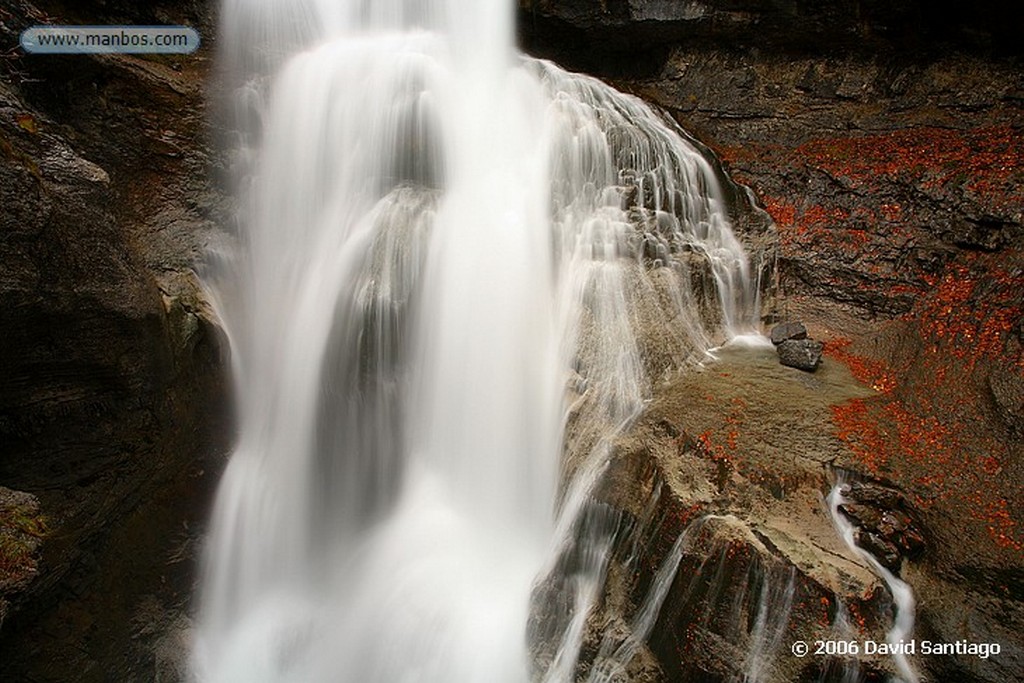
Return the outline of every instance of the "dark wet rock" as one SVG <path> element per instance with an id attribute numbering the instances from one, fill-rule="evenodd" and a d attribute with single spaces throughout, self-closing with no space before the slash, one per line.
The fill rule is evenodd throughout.
<path id="1" fill-rule="evenodd" d="M 905 532 L 910 524 L 910 517 L 904 513 L 896 511 L 886 511 L 882 513 L 881 517 L 875 526 L 882 535 L 888 537 L 896 536 Z"/>
<path id="2" fill-rule="evenodd" d="M 770 338 L 773 344 L 777 346 L 787 340 L 801 340 L 807 338 L 807 329 L 802 323 L 796 322 L 782 323 L 773 327 L 770 332 Z"/>
<path id="3" fill-rule="evenodd" d="M 866 527 L 873 529 L 877 529 L 881 523 L 884 513 L 876 508 L 870 506 L 854 503 L 844 503 L 839 506 L 839 510 L 854 522 L 857 526 Z"/>
<path id="4" fill-rule="evenodd" d="M 806 339 L 792 339 L 781 342 L 777 347 L 778 355 L 781 363 L 786 366 L 812 372 L 816 370 L 820 362 L 824 346 L 822 342 Z"/>
<path id="5" fill-rule="evenodd" d="M 857 528 L 856 541 L 861 547 L 870 552 L 886 567 L 895 573 L 899 573 L 903 558 L 918 559 L 924 553 L 926 544 L 923 534 L 909 512 L 906 497 L 898 491 L 882 484 L 873 482 L 855 482 L 848 489 L 846 495 L 853 501 L 840 505 L 839 510 L 850 519 Z"/>
<path id="6" fill-rule="evenodd" d="M 848 495 L 864 505 L 869 505 L 881 509 L 897 509 L 903 507 L 906 503 L 906 498 L 902 493 L 892 488 L 872 482 L 855 482 L 850 485 Z"/>
<path id="7" fill-rule="evenodd" d="M 900 569 L 902 557 L 900 551 L 895 545 L 878 534 L 859 528 L 855 533 L 854 538 L 857 545 L 870 553 L 885 567 L 894 573 L 898 574 Z"/>
<path id="8" fill-rule="evenodd" d="M 896 535 L 903 555 L 908 558 L 914 560 L 919 559 L 924 553 L 926 549 L 926 541 L 922 533 L 916 528 L 911 526 L 901 531 Z"/>

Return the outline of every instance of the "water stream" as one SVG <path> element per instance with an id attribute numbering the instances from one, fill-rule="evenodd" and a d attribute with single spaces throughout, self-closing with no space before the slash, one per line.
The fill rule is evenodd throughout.
<path id="1" fill-rule="evenodd" d="M 754 332 L 757 298 L 748 258 L 732 232 L 721 177 L 683 132 L 644 104 L 599 82 L 517 54 L 513 46 L 513 3 L 502 0 L 337 0 L 225 0 L 221 22 L 221 79 L 238 202 L 236 236 L 209 282 L 232 345 L 240 437 L 218 492 L 207 556 L 193 673 L 198 681 L 260 683 L 294 681 L 523 683 L 531 678 L 525 638 L 531 588 L 564 546 L 609 453 L 609 442 L 641 411 L 652 381 L 638 338 L 637 309 L 657 310 L 679 366 L 729 337 Z M 573 681 L 578 632 L 600 585 L 609 536 L 597 532 L 580 576 L 576 615 L 546 681 Z M 708 291 L 692 290 L 691 268 L 705 269 L 714 284 Z M 578 457 L 571 479 L 561 480 L 567 452 Z M 567 416 L 587 427 L 566 435 Z"/>
<path id="2" fill-rule="evenodd" d="M 887 634 L 887 640 L 894 648 L 893 660 L 900 675 L 902 683 L 918 683 L 919 677 L 911 662 L 901 648 L 912 642 L 916 604 L 912 588 L 886 568 L 869 552 L 860 547 L 856 542 L 856 528 L 839 509 L 846 501 L 847 484 L 841 474 L 826 500 L 832 520 L 845 544 L 873 570 L 885 583 L 891 593 L 895 609 L 895 616 L 892 627 Z"/>

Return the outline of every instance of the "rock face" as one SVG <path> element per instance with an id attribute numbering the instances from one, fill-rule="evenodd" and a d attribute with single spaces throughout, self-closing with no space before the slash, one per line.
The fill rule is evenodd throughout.
<path id="1" fill-rule="evenodd" d="M 41 555 L 33 581 L 0 581 L 0 596 L 11 608 L 0 635 L 4 650 L 0 674 L 5 680 L 128 680 L 131 621 L 142 591 L 189 579 L 189 562 L 167 564 L 182 534 L 182 521 L 201 514 L 208 478 L 216 472 L 218 405 L 223 405 L 224 361 L 220 335 L 193 269 L 222 200 L 207 181 L 211 159 L 204 148 L 202 127 L 205 58 L 146 60 L 128 56 L 36 57 L 13 53 L 0 62 L 0 330 L 0 483 L 35 495 L 39 504 Z M 18 2 L 0 7 L 0 37 L 13 46 L 24 27 L 40 22 L 77 23 L 86 14 L 92 23 L 195 23 L 185 3 L 157 3 L 140 10 L 141 3 L 78 3 L 70 16 L 54 3 Z M 137 547 L 116 547 L 130 538 Z"/>
<path id="2" fill-rule="evenodd" d="M 831 431 L 830 407 L 871 394 L 840 364 L 824 365 L 811 382 L 779 365 L 771 349 L 723 350 L 719 363 L 675 377 L 662 387 L 639 422 L 615 442 L 607 470 L 582 521 L 579 538 L 600 529 L 614 528 L 606 585 L 584 638 L 579 667 L 583 681 L 591 670 L 620 671 L 622 680 L 652 682 L 750 679 L 775 683 L 821 680 L 846 680 L 883 680 L 892 663 L 870 657 L 857 664 L 837 658 L 797 658 L 788 649 L 794 641 L 839 638 L 885 639 L 891 603 L 879 580 L 850 553 L 833 528 L 820 489 L 829 486 L 827 464 L 847 449 Z M 555 570 L 535 591 L 536 659 L 545 664 L 553 654 L 541 627 L 559 619 L 571 597 L 579 547 L 569 547 Z M 653 604 L 656 618 L 647 634 L 636 632 Z"/>
<path id="3" fill-rule="evenodd" d="M 662 107 L 721 157 L 732 176 L 750 187 L 778 227 L 777 288 L 764 310 L 767 321 L 803 319 L 812 337 L 826 341 L 826 361 L 815 375 L 800 375 L 811 387 L 833 365 L 845 366 L 870 394 L 827 407 L 829 432 L 840 444 L 829 461 L 904 496 L 897 508 L 861 501 L 846 513 L 858 521 L 862 543 L 901 573 L 919 596 L 917 632 L 921 638 L 1001 642 L 1009 655 L 982 664 L 969 657 L 918 658 L 917 664 L 932 680 L 998 681 L 1024 678 L 1024 534 L 1024 444 L 1020 437 L 1020 387 L 1024 385 L 1024 261 L 1017 246 L 1024 237 L 1024 78 L 1019 66 L 1021 44 L 1009 36 L 1021 27 L 1021 7 L 992 2 L 963 24 L 946 9 L 917 3 L 675 3 L 555 1 L 521 3 L 524 42 L 533 52 L 585 68 Z M 820 474 L 794 480 L 777 461 L 761 467 L 756 481 L 785 498 Z M 721 457 L 709 479 L 726 487 L 734 479 L 732 460 Z M 683 432 L 692 433 L 693 407 L 683 406 L 671 418 Z M 841 680 L 844 672 L 831 666 L 794 680 Z M 809 566 L 830 563 L 819 555 Z M 708 681 L 727 678 L 707 671 Z"/>
<path id="4" fill-rule="evenodd" d="M 1024 11 L 1018 5 L 1000 0 L 984 0 L 967 14 L 949 5 L 910 0 L 883 3 L 861 0 L 824 3 L 807 0 L 777 2 L 770 0 L 703 0 L 688 2 L 672 0 L 519 0 L 522 40 L 529 51 L 542 53 L 581 70 L 609 74 L 648 74 L 656 70 L 667 52 L 681 45 L 703 50 L 757 49 L 766 52 L 814 52 L 828 54 L 843 51 L 870 55 L 895 48 L 908 55 L 931 49 L 984 49 L 999 53 L 1020 54 L 1019 34 L 1024 28 Z"/>
<path id="5" fill-rule="evenodd" d="M 999 413 L 1007 427 L 1018 436 L 1024 436 L 1024 378 L 1020 374 L 993 372 L 989 379 L 990 388 Z"/>

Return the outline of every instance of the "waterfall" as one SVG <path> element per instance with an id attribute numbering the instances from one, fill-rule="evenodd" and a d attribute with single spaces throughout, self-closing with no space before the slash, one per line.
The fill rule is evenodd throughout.
<path id="1" fill-rule="evenodd" d="M 726 338 L 756 331 L 757 302 L 748 258 L 732 231 L 722 176 L 680 129 L 639 101 L 591 79 L 514 52 L 512 3 L 501 0 L 224 0 L 221 19 L 220 76 L 238 204 L 235 236 L 207 281 L 232 345 L 239 437 L 216 498 L 206 559 L 193 673 L 201 682 L 373 681 L 516 682 L 530 680 L 526 635 L 531 587 L 565 542 L 608 456 L 610 439 L 640 413 L 657 373 L 679 367 Z M 576 609 L 584 617 L 599 585 L 609 537 L 597 532 Z M 640 323 L 673 340 L 671 356 L 654 364 L 645 351 Z M 572 681 L 575 653 L 567 652 L 547 680 Z M 694 289 L 703 272 L 711 286 Z"/>

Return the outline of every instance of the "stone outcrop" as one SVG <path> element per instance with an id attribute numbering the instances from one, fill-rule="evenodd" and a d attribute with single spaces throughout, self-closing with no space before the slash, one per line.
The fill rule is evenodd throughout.
<path id="1" fill-rule="evenodd" d="M 899 576 L 903 558 L 919 559 L 927 544 L 907 509 L 909 505 L 904 497 L 897 491 L 872 483 L 857 482 L 853 484 L 845 495 L 854 501 L 840 505 L 839 510 L 856 526 L 855 543 L 872 554 L 883 566 Z"/>
<path id="2" fill-rule="evenodd" d="M 615 442 L 613 455 L 576 536 L 594 539 L 601 529 L 612 538 L 605 590 L 589 623 L 580 657 L 580 671 L 621 666 L 630 681 L 740 680 L 749 675 L 771 682 L 818 680 L 824 670 L 837 672 L 830 680 L 840 680 L 845 667 L 853 667 L 868 679 L 892 670 L 885 658 L 869 657 L 855 664 L 841 658 L 797 658 L 788 649 L 797 640 L 852 638 L 883 640 L 890 623 L 891 600 L 881 582 L 848 550 L 833 527 L 823 495 L 830 482 L 830 463 L 849 449 L 832 432 L 830 408 L 870 394 L 841 363 L 821 367 L 813 383 L 779 365 L 771 348 L 724 351 L 719 362 L 674 378 L 656 390 L 656 398 L 637 424 Z M 571 593 L 578 548 L 573 546 L 535 593 L 535 623 L 557 623 Z M 654 585 L 659 576 L 670 580 L 650 632 L 635 643 L 639 617 L 657 596 Z M 532 633 L 542 642 L 534 652 L 539 662 L 547 663 L 554 654 L 539 628 Z"/>

